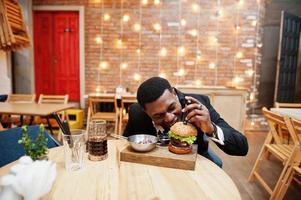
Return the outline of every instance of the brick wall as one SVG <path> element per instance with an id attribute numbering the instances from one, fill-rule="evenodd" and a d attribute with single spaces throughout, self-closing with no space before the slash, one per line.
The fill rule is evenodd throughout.
<path id="1" fill-rule="evenodd" d="M 250 89 L 254 82 L 254 77 L 246 74 L 248 70 L 260 71 L 260 48 L 257 52 L 258 64 L 254 65 L 256 49 L 256 29 L 259 33 L 258 37 L 260 43 L 261 27 L 257 29 L 252 22 L 261 18 L 258 13 L 256 0 L 245 0 L 241 6 L 237 0 L 210 1 L 206 0 L 195 1 L 191 0 L 161 0 L 161 6 L 155 6 L 154 1 L 148 0 L 148 5 L 140 7 L 140 0 L 123 0 L 122 6 L 119 0 L 104 0 L 103 5 L 100 0 L 33 0 L 33 5 L 81 5 L 85 6 L 85 63 L 86 93 L 95 92 L 97 86 L 107 91 L 112 91 L 120 84 L 132 91 L 136 91 L 137 87 L 142 80 L 159 74 L 159 68 L 173 84 L 194 84 L 197 79 L 201 80 L 204 85 L 212 85 L 223 86 L 230 85 L 234 77 L 238 76 L 245 79 L 237 85 Z M 181 44 L 187 49 L 184 57 L 177 56 L 177 48 Z M 141 13 L 141 33 L 133 31 L 133 23 L 139 23 Z M 130 20 L 121 26 L 122 13 L 130 15 Z M 98 66 L 102 59 L 109 63 L 108 69 L 102 69 Z M 167 48 L 167 56 L 159 57 L 160 46 Z M 153 23 L 161 21 L 161 33 L 154 30 Z M 198 12 L 193 12 L 191 5 L 198 1 L 200 6 Z M 176 72 L 181 68 L 185 69 L 186 74 L 182 76 L 176 76 Z M 141 73 L 141 80 L 136 82 L 133 78 L 134 73 Z M 189 32 L 193 29 L 199 29 L 199 36 L 192 36 Z M 121 61 L 127 62 L 128 66 L 126 70 L 120 70 Z M 117 42 L 121 37 L 126 47 L 118 48 Z M 102 20 L 104 13 L 109 13 L 111 17 L 109 21 Z M 182 16 L 186 21 L 186 26 L 180 26 L 179 20 Z M 217 15 L 218 2 L 220 2 L 221 16 Z M 102 37 L 102 45 L 96 42 L 96 37 Z M 216 67 L 210 70 L 209 63 L 215 63 Z M 237 51 L 242 53 L 241 59 L 236 57 Z M 140 59 L 136 50 L 140 47 Z M 237 24 L 241 28 L 237 31 L 235 27 Z M 262 4 L 260 13 L 264 11 Z M 217 37 L 217 42 L 212 41 Z M 201 59 L 196 59 L 199 54 Z"/>

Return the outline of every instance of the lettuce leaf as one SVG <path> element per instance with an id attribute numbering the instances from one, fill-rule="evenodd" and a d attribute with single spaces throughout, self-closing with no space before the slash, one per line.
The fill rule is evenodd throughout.
<path id="1" fill-rule="evenodd" d="M 197 138 L 196 137 L 196 136 L 183 137 L 175 134 L 171 131 L 168 132 L 169 136 L 170 137 L 174 137 L 172 138 L 178 139 L 182 142 L 186 142 L 191 145 L 191 143 L 192 145 Z"/>

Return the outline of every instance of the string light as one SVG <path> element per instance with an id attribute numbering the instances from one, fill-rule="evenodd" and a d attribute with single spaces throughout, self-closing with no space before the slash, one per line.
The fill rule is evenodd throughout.
<path id="1" fill-rule="evenodd" d="M 97 44 L 101 44 L 103 42 L 101 37 L 96 37 L 95 41 L 96 41 Z"/>
<path id="2" fill-rule="evenodd" d="M 106 13 L 105 13 L 103 17 L 104 21 L 109 21 L 111 17 L 110 14 Z"/>
<path id="3" fill-rule="evenodd" d="M 108 62 L 104 61 L 101 61 L 99 65 L 100 68 L 103 69 L 107 69 L 108 67 Z"/>
<path id="4" fill-rule="evenodd" d="M 178 56 L 185 56 L 185 52 L 186 50 L 184 46 L 179 46 L 181 47 L 178 47 L 177 53 L 178 51 Z"/>
<path id="5" fill-rule="evenodd" d="M 241 52 L 237 52 L 236 54 L 236 58 L 242 58 L 243 57 L 243 53 Z"/>
<path id="6" fill-rule="evenodd" d="M 197 13 L 198 12 L 200 11 L 200 8 L 198 4 L 194 3 L 193 3 L 191 7 L 192 7 L 192 11 Z"/>
<path id="7" fill-rule="evenodd" d="M 209 65 L 209 69 L 215 69 L 216 65 L 215 63 L 211 62 Z"/>
<path id="8" fill-rule="evenodd" d="M 141 25 L 137 23 L 136 22 L 133 26 L 135 32 L 139 32 L 141 29 Z"/>
<path id="9" fill-rule="evenodd" d="M 161 25 L 159 23 L 155 23 L 153 26 L 154 29 L 159 32 L 160 30 L 161 32 Z"/>
<path id="10" fill-rule="evenodd" d="M 140 73 L 141 57 L 141 31 L 139 31 L 139 47 L 136 51 L 138 56 L 137 57 L 138 60 L 137 71 L 134 75 L 134 77 L 133 77 L 135 81 L 140 81 L 141 77 L 142 76 L 138 73 Z M 142 4 L 145 5 L 149 2 L 146 0 L 142 0 L 141 2 L 140 0 L 139 9 L 139 23 L 141 29 L 142 19 Z"/>
<path id="11" fill-rule="evenodd" d="M 164 47 L 163 46 L 160 50 L 160 55 L 161 57 L 165 57 L 167 54 L 167 49 Z"/>
<path id="12" fill-rule="evenodd" d="M 144 6 L 148 4 L 148 0 L 141 0 L 142 4 L 143 6 L 144 4 Z"/>
<path id="13" fill-rule="evenodd" d="M 180 22 L 181 27 L 182 26 L 186 26 L 186 22 L 187 23 L 185 19 L 181 19 Z"/>
<path id="14" fill-rule="evenodd" d="M 193 29 L 187 32 L 192 36 L 195 37 L 198 35 L 198 31 L 195 29 Z"/>
<path id="15" fill-rule="evenodd" d="M 160 4 L 160 0 L 154 0 L 154 5 L 159 5 Z"/>
<path id="16" fill-rule="evenodd" d="M 257 25 L 257 21 L 255 20 L 254 19 L 251 23 L 252 26 L 256 26 Z"/>
<path id="17" fill-rule="evenodd" d="M 128 22 L 130 20 L 130 16 L 127 14 L 123 15 L 123 19 L 122 17 L 123 22 Z"/>
<path id="18" fill-rule="evenodd" d="M 201 86 L 202 85 L 202 81 L 198 79 L 195 81 L 195 83 L 197 86 Z"/>
<path id="19" fill-rule="evenodd" d="M 124 62 L 123 64 L 122 62 L 120 67 L 123 69 L 126 69 L 128 66 L 128 64 Z"/>
<path id="20" fill-rule="evenodd" d="M 137 73 L 135 73 L 134 76 L 134 80 L 136 81 L 140 81 L 141 79 L 141 75 Z"/>

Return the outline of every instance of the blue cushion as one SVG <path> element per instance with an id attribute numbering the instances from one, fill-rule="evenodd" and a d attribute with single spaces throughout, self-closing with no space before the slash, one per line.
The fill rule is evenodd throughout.
<path id="1" fill-rule="evenodd" d="M 0 167 L 1 167 L 20 158 L 21 156 L 25 155 L 25 151 L 24 150 L 23 145 L 19 144 L 18 141 L 22 136 L 22 129 L 18 127 L 19 128 L 14 128 L 3 131 L 0 132 Z M 48 140 L 48 145 L 47 143 L 48 148 L 51 148 L 59 146 L 59 143 L 46 131 L 45 130 L 45 135 Z M 28 128 L 28 132 L 31 138 L 34 139 L 36 138 L 39 130 L 39 126 L 37 125 L 35 126 L 29 126 Z"/>

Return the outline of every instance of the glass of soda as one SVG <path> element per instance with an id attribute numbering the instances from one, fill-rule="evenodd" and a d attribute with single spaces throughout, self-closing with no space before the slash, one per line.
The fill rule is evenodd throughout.
<path id="1" fill-rule="evenodd" d="M 89 160 L 96 161 L 98 161 L 106 159 L 108 155 L 107 141 L 106 122 L 105 120 L 92 120 L 89 125 L 88 134 L 88 140 L 87 144 L 88 152 L 88 156 Z"/>

